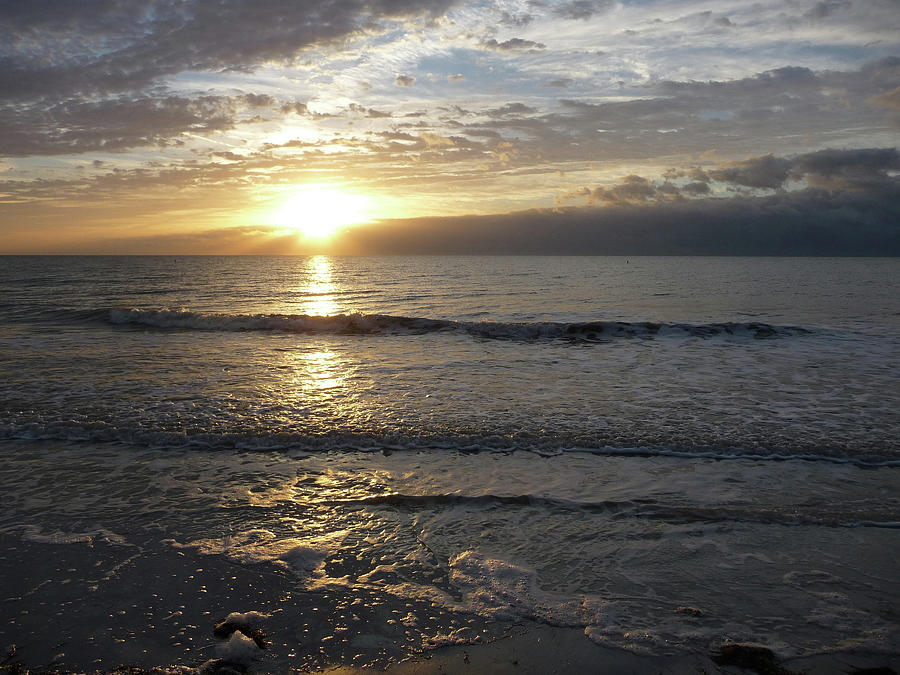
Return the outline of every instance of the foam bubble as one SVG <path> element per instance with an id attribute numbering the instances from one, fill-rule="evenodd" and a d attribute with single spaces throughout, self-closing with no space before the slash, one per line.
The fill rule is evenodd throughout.
<path id="1" fill-rule="evenodd" d="M 258 647 L 253 639 L 249 638 L 239 631 L 233 632 L 228 640 L 220 644 L 216 645 L 216 652 L 220 659 L 234 663 L 239 663 L 245 665 L 249 665 L 263 654 L 263 650 Z"/>
<path id="2" fill-rule="evenodd" d="M 241 564 L 270 563 L 314 575 L 321 575 L 324 561 L 338 549 L 342 540 L 346 536 L 346 532 L 333 532 L 324 537 L 304 539 L 294 538 L 280 538 L 271 531 L 257 528 L 249 530 L 225 537 L 196 540 L 183 544 L 170 540 L 165 541 L 176 548 L 192 548 L 205 555 L 223 555 Z"/>

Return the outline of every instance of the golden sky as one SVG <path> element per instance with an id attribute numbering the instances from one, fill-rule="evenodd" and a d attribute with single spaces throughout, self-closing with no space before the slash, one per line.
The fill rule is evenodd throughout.
<path id="1" fill-rule="evenodd" d="M 0 18 L 0 92 L 0 253 L 164 253 L 567 252 L 591 243 L 599 253 L 609 249 L 590 222 L 630 223 L 627 237 L 647 223 L 650 239 L 679 242 L 667 222 L 733 214 L 819 222 L 840 212 L 858 230 L 896 226 L 900 164 L 896 147 L 900 122 L 900 2 L 893 0 L 776 1 L 632 0 L 337 1 L 310 3 L 282 0 L 79 2 L 37 0 L 5 6 Z M 895 229 L 877 236 L 900 242 Z"/>

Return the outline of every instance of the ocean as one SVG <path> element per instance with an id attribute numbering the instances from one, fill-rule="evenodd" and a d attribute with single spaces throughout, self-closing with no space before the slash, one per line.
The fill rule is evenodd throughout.
<path id="1" fill-rule="evenodd" d="M 0 517 L 0 645 L 16 644 L 15 657 L 32 667 L 78 670 L 133 666 L 195 667 L 218 656 L 266 673 L 344 667 L 383 668 L 457 649 L 501 643 L 515 630 L 562 631 L 592 646 L 644 658 L 684 659 L 733 643 L 766 645 L 785 665 L 827 656 L 840 669 L 855 655 L 900 667 L 900 258 L 499 257 L 0 257 L 0 478 L 5 498 Z M 266 650 L 239 632 L 216 638 L 211 627 L 229 615 L 266 633 Z"/>

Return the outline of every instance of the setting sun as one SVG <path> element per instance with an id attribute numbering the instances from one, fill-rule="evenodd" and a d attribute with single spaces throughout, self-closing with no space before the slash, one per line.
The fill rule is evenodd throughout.
<path id="1" fill-rule="evenodd" d="M 371 220 L 369 198 L 357 193 L 348 192 L 336 187 L 317 185 L 307 185 L 299 188 L 287 197 L 275 215 L 276 222 L 279 226 L 296 231 L 307 238 L 316 239 L 327 238 L 343 227 Z"/>

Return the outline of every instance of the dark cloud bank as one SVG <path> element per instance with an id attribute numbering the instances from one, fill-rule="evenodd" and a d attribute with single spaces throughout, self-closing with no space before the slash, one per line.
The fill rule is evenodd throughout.
<path id="1" fill-rule="evenodd" d="M 589 202 L 605 206 L 529 211 L 491 216 L 415 219 L 382 223 L 348 232 L 346 244 L 363 252 L 388 254 L 439 253 L 479 254 L 484 253 L 643 255 L 697 255 L 900 256 L 900 153 L 892 149 L 826 150 L 790 158 L 758 157 L 708 172 L 698 168 L 669 173 L 670 178 L 684 177 L 691 181 L 681 186 L 670 181 L 659 184 L 639 176 L 627 176 L 616 186 L 584 190 Z M 734 196 L 693 199 L 684 196 L 703 193 L 716 183 L 728 185 Z M 775 189 L 774 194 L 758 195 L 757 188 Z M 800 189 L 785 189 L 795 183 L 808 186 Z"/>

